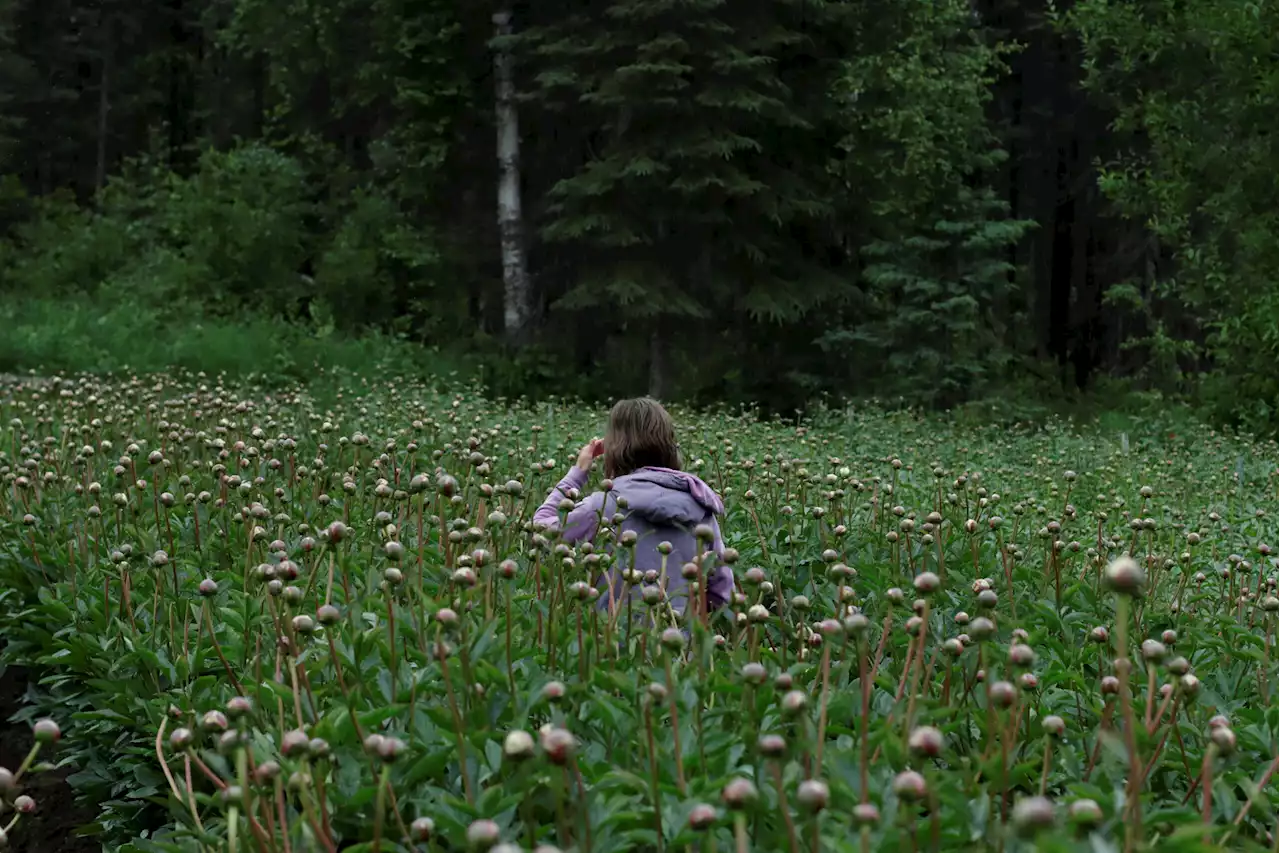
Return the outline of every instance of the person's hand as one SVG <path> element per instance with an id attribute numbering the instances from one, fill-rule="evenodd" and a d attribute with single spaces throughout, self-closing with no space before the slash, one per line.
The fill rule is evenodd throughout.
<path id="1" fill-rule="evenodd" d="M 594 459 L 604 453 L 604 445 L 602 439 L 593 439 L 583 446 L 578 455 L 576 466 L 584 472 L 589 472 L 592 466 Z"/>

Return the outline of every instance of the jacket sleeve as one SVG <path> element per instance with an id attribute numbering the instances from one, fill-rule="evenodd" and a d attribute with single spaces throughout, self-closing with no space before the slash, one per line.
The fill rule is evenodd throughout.
<path id="1" fill-rule="evenodd" d="M 569 495 L 570 490 L 582 488 L 586 484 L 587 474 L 575 465 L 551 491 L 545 501 L 535 512 L 532 519 L 533 524 L 549 531 L 561 531 L 561 541 L 570 542 L 594 538 L 605 493 L 597 492 L 578 502 L 566 518 L 564 529 L 560 530 L 559 503 Z"/>
<path id="2" fill-rule="evenodd" d="M 708 607 L 712 610 L 720 608 L 730 601 L 734 590 L 734 577 L 732 568 L 723 562 L 724 545 L 720 528 L 717 520 L 712 516 L 711 524 L 714 532 L 713 545 L 714 551 L 720 559 L 719 564 L 708 583 Z"/>

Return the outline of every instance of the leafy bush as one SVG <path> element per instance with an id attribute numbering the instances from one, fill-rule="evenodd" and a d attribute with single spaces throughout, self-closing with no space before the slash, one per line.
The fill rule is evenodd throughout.
<path id="1" fill-rule="evenodd" d="M 183 178 L 146 161 L 112 182 L 101 195 L 97 212 L 82 211 L 63 198 L 41 205 L 41 216 L 18 229 L 13 267 L 7 277 L 11 287 L 26 293 L 87 293 L 112 301 L 139 303 L 163 315 L 178 315 L 193 308 L 235 313 L 251 308 L 280 310 L 302 295 L 299 274 L 308 251 L 305 224 L 307 187 L 299 165 L 286 156 L 261 146 L 247 146 L 227 152 L 207 151 L 191 178 Z"/>
<path id="2" fill-rule="evenodd" d="M 59 196 L 39 202 L 36 216 L 19 228 L 0 260 L 8 260 L 5 287 L 21 294 L 80 296 L 170 322 L 196 315 L 226 319 L 250 316 L 308 323 L 354 335 L 369 329 L 435 342 L 456 331 L 455 319 L 465 308 L 465 298 L 448 299 L 438 294 L 441 260 L 431 235 L 411 226 L 389 198 L 362 190 L 320 205 L 312 200 L 316 192 L 298 161 L 263 145 L 248 145 L 228 151 L 206 151 L 193 175 L 184 178 L 145 161 L 109 184 L 92 213 Z M 423 306 L 429 296 L 435 303 L 431 312 Z M 443 310 L 451 301 L 459 313 Z M 304 274 L 313 265 L 315 276 Z"/>

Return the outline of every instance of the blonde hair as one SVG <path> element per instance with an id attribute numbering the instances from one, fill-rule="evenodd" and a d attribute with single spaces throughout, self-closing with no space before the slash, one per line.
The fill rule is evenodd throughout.
<path id="1" fill-rule="evenodd" d="M 653 398 L 643 397 L 618 401 L 612 408 L 604 440 L 604 468 L 606 477 L 613 478 L 629 474 L 639 468 L 651 466 L 680 470 L 680 458 L 674 423 L 665 408 Z"/>

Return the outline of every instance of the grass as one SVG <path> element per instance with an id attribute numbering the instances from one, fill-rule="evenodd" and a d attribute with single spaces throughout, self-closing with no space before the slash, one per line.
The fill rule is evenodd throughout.
<path id="1" fill-rule="evenodd" d="M 1125 423 L 1125 431 L 1053 420 L 1034 428 L 960 426 L 945 419 L 853 408 L 789 426 L 735 414 L 676 411 L 685 463 L 725 498 L 724 534 L 740 594 L 704 621 L 633 601 L 634 624 L 592 606 L 597 571 L 628 553 L 607 522 L 593 543 L 561 543 L 528 527 L 532 512 L 603 423 L 603 411 L 557 400 L 531 406 L 491 400 L 471 388 L 370 371 L 301 386 L 282 379 L 77 377 L 0 387 L 0 631 L 7 640 L 2 659 L 33 674 L 28 718 L 52 716 L 65 732 L 54 755 L 99 814 L 91 830 L 115 851 L 377 851 L 557 848 L 567 850 L 1252 850 L 1275 846 L 1277 450 L 1187 423 Z"/>
<path id="2" fill-rule="evenodd" d="M 69 297 L 65 299 L 9 298 L 0 307 L 0 371 L 46 374 L 62 372 L 112 373 L 180 371 L 245 379 L 260 377 L 305 382 L 331 371 L 366 374 L 393 371 L 465 378 L 475 370 L 465 361 L 428 348 L 372 333 L 357 337 L 327 334 L 303 326 L 251 317 L 213 318 L 153 310 L 136 300 L 108 303 L 84 297 Z M 334 380 L 326 378 L 320 386 L 331 387 Z"/>

